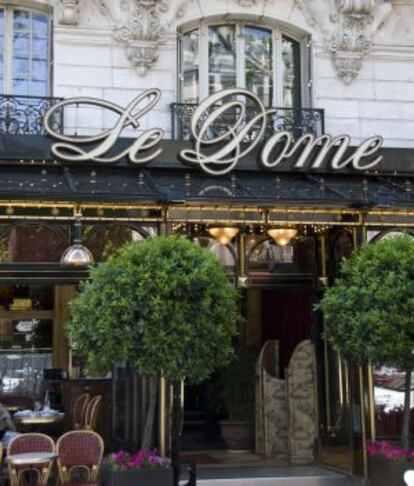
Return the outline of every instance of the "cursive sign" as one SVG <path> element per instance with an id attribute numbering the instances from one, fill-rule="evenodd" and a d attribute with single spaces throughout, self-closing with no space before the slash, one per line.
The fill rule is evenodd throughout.
<path id="1" fill-rule="evenodd" d="M 144 131 L 137 137 L 132 145 L 121 151 L 112 155 L 107 155 L 114 147 L 124 129 L 130 126 L 136 129 L 140 126 L 139 120 L 154 108 L 162 95 L 158 89 L 150 89 L 139 95 L 124 108 L 110 102 L 93 98 L 81 97 L 64 100 L 52 106 L 45 115 L 44 126 L 47 133 L 55 139 L 64 143 L 55 143 L 52 147 L 52 152 L 56 158 L 68 162 L 83 162 L 90 161 L 109 164 L 117 162 L 126 157 L 134 164 L 146 164 L 161 154 L 162 149 L 151 150 L 159 144 L 163 137 L 164 133 L 163 129 L 155 128 Z M 114 127 L 96 136 L 80 138 L 75 136 L 64 136 L 53 129 L 53 117 L 66 107 L 73 105 L 78 106 L 82 105 L 97 106 L 119 114 L 119 118 Z M 93 148 L 82 149 L 81 145 L 94 144 Z M 139 155 L 145 152 L 144 156 Z"/>
<path id="2" fill-rule="evenodd" d="M 245 89 L 226 89 L 210 96 L 197 107 L 191 121 L 191 131 L 193 142 L 193 148 L 181 150 L 179 157 L 183 162 L 198 166 L 206 173 L 212 175 L 223 175 L 232 171 L 242 159 L 258 147 L 262 143 L 259 159 L 260 166 L 268 170 L 287 162 L 295 169 L 319 169 L 326 164 L 334 171 L 350 167 L 358 171 L 365 171 L 375 167 L 382 161 L 382 156 L 378 154 L 383 144 L 383 139 L 377 135 L 362 142 L 358 148 L 352 147 L 349 135 L 341 135 L 334 137 L 325 134 L 318 137 L 309 133 L 302 135 L 296 140 L 291 132 L 283 129 L 275 120 L 276 109 L 267 109 L 257 95 Z M 112 164 L 126 157 L 132 164 L 146 164 L 159 156 L 162 151 L 158 146 L 164 135 L 163 129 L 154 128 L 140 132 L 137 137 L 126 149 L 116 151 L 116 145 L 123 130 L 128 127 L 139 128 L 141 119 L 157 105 L 161 95 L 159 89 L 151 89 L 142 93 L 124 108 L 110 102 L 91 98 L 74 98 L 62 101 L 53 106 L 45 115 L 44 124 L 47 133 L 58 142 L 52 145 L 52 152 L 56 158 L 65 162 L 94 162 Z M 112 128 L 98 135 L 82 138 L 60 134 L 53 129 L 54 117 L 60 113 L 64 108 L 73 105 L 91 105 L 107 109 L 119 115 L 118 120 Z M 266 133 L 271 133 L 265 141 Z"/>
<path id="3" fill-rule="evenodd" d="M 180 156 L 183 161 L 198 165 L 206 172 L 213 175 L 223 175 L 234 169 L 240 160 L 254 149 L 262 139 L 267 126 L 267 120 L 277 111 L 273 109 L 267 110 L 257 96 L 245 89 L 227 89 L 207 98 L 195 111 L 191 123 L 191 130 L 195 148 L 181 151 Z M 289 131 L 279 131 L 270 137 L 264 144 L 260 157 L 260 162 L 263 167 L 269 169 L 276 167 L 284 161 L 295 158 L 294 168 L 299 169 L 305 168 L 318 169 L 329 160 L 332 170 L 338 170 L 351 166 L 357 171 L 367 170 L 377 166 L 382 159 L 382 156 L 372 157 L 382 148 L 383 140 L 379 135 L 368 139 L 350 153 L 351 138 L 345 134 L 335 137 L 326 134 L 316 138 L 313 134 L 306 134 L 295 141 Z"/>

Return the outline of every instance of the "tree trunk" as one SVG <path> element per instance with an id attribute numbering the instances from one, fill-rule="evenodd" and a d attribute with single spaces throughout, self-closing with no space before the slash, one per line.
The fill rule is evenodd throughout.
<path id="1" fill-rule="evenodd" d="M 179 479 L 179 460 L 181 445 L 182 423 L 183 417 L 182 417 L 181 394 L 181 382 L 174 382 L 173 385 L 172 417 L 171 426 L 172 426 L 171 435 L 171 456 L 172 464 L 174 468 L 174 485 L 178 485 Z"/>
<path id="2" fill-rule="evenodd" d="M 407 369 L 405 379 L 405 395 L 404 410 L 402 432 L 402 447 L 405 449 L 409 449 L 410 443 L 410 426 L 411 404 L 411 385 L 412 369 Z"/>
<path id="3" fill-rule="evenodd" d="M 153 445 L 153 438 L 155 415 L 156 411 L 157 399 L 157 379 L 153 377 L 148 378 L 149 382 L 149 399 L 147 412 L 146 417 L 145 425 L 143 431 L 141 444 L 141 448 L 145 450 L 150 449 Z"/>

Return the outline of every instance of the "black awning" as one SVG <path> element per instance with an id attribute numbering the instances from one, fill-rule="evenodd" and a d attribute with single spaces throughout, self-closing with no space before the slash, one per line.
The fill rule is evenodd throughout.
<path id="1" fill-rule="evenodd" d="M 63 167 L 59 165 L 20 164 L 16 165 L 4 164 L 0 169 L 0 199 L 5 200 L 67 201 L 122 202 L 132 202 L 172 204 L 184 203 L 276 206 L 280 205 L 346 207 L 344 208 L 373 207 L 414 208 L 413 188 L 414 178 L 392 176 L 334 175 L 310 175 L 298 173 L 273 173 L 257 171 L 237 171 L 225 177 L 208 176 L 196 170 L 155 168 L 149 167 L 140 170 L 135 168 L 114 166 L 110 167 Z"/>

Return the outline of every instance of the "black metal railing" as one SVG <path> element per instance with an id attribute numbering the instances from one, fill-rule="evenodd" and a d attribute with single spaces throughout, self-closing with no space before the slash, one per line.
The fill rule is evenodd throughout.
<path id="1" fill-rule="evenodd" d="M 269 115 L 269 119 L 264 137 L 266 138 L 280 131 L 287 131 L 292 133 L 295 139 L 305 134 L 309 133 L 318 136 L 322 135 L 325 131 L 324 110 L 307 108 L 300 109 L 280 108 L 272 108 L 276 113 Z M 192 117 L 198 105 L 185 103 L 171 103 L 172 138 L 176 140 L 189 140 L 191 137 L 191 123 Z M 218 118 L 209 130 L 210 136 L 217 136 L 226 131 L 238 116 L 237 109 L 229 109 Z M 247 113 L 246 120 L 259 113 L 255 110 L 251 108 L 251 114 L 247 108 Z M 252 129 L 248 137 L 255 138 L 260 125 L 258 124 L 257 130 Z M 204 118 L 199 121 L 201 125 L 210 112 L 206 111 Z"/>
<path id="2" fill-rule="evenodd" d="M 43 122 L 44 116 L 49 108 L 61 100 L 61 98 L 26 96 L 18 96 L 1 94 L 0 97 L 0 134 L 21 135 L 44 135 L 45 133 Z M 57 110 L 52 118 L 51 126 L 57 133 L 63 133 L 64 121 L 63 110 Z"/>

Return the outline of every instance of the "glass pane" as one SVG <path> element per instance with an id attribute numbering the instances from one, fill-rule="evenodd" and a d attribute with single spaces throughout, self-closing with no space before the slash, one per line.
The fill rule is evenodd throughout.
<path id="1" fill-rule="evenodd" d="M 37 13 L 32 15 L 32 21 L 33 37 L 36 38 L 40 38 L 47 39 L 48 37 L 48 18 L 46 15 Z"/>
<path id="2" fill-rule="evenodd" d="M 182 61 L 181 70 L 181 87 L 182 101 L 186 103 L 197 103 L 199 100 L 199 69 L 200 65 L 199 56 L 199 30 L 195 30 L 188 33 L 183 36 L 181 42 L 181 57 Z"/>
<path id="3" fill-rule="evenodd" d="M 38 81 L 47 81 L 48 75 L 48 65 L 46 61 L 33 61 L 32 68 L 32 74 L 33 80 Z"/>
<path id="4" fill-rule="evenodd" d="M 13 24 L 14 28 L 13 37 L 13 93 L 17 95 L 22 95 L 45 96 L 48 94 L 48 80 L 49 76 L 48 59 L 48 37 L 49 25 L 48 16 L 41 13 L 34 13 L 22 10 L 14 10 L 13 15 Z"/>
<path id="5" fill-rule="evenodd" d="M 301 102 L 300 58 L 300 48 L 297 42 L 288 38 L 284 37 L 282 43 L 282 52 L 284 73 L 283 74 L 283 105 L 287 108 L 300 108 Z"/>
<path id="6" fill-rule="evenodd" d="M 13 38 L 13 53 L 14 57 L 18 56 L 20 57 L 25 56 L 23 57 L 28 57 L 30 49 L 30 40 L 29 33 L 19 32 L 15 32 Z"/>
<path id="7" fill-rule="evenodd" d="M 29 82 L 28 78 L 18 77 L 20 78 L 14 78 L 13 81 L 13 94 L 18 95 L 25 95 L 25 96 L 29 95 Z"/>
<path id="8" fill-rule="evenodd" d="M 35 59 L 40 59 L 45 60 L 47 59 L 48 49 L 48 44 L 47 39 L 33 39 L 32 42 L 32 58 Z"/>
<path id="9" fill-rule="evenodd" d="M 260 97 L 267 107 L 272 105 L 273 85 L 273 64 L 272 60 L 273 54 L 273 44 L 271 31 L 253 27 L 246 27 L 244 31 L 245 37 L 245 60 L 246 88 Z"/>
<path id="10" fill-rule="evenodd" d="M 236 87 L 236 35 L 235 26 L 228 25 L 226 26 L 213 26 L 209 28 L 209 94 L 228 88 Z"/>
<path id="11" fill-rule="evenodd" d="M 14 12 L 14 16 L 13 27 L 14 31 L 21 30 L 29 30 L 30 28 L 30 20 L 31 16 L 29 11 L 21 10 L 15 10 Z"/>

